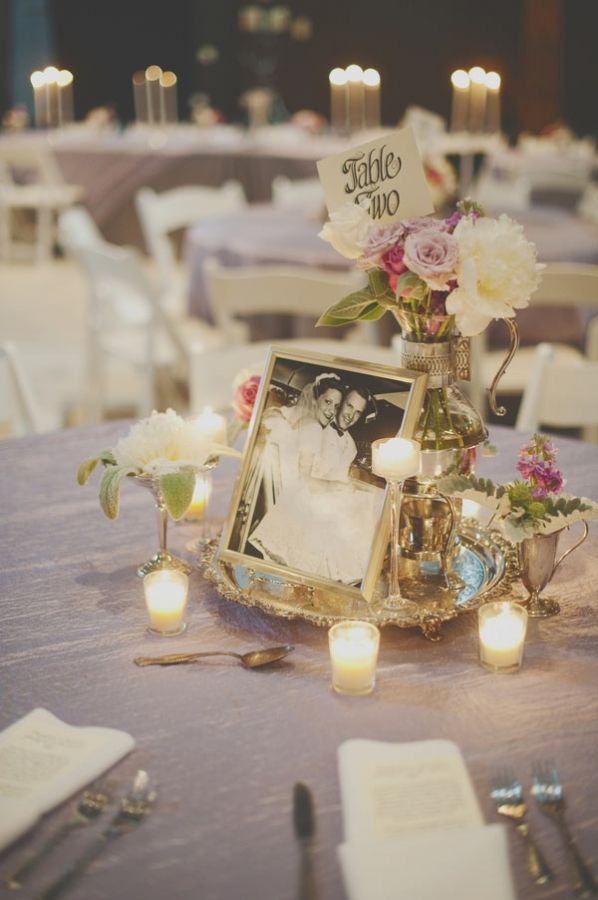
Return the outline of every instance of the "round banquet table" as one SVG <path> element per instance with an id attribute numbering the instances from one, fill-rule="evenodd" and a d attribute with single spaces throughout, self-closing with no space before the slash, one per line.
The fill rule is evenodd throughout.
<path id="1" fill-rule="evenodd" d="M 491 769 L 508 763 L 528 785 L 532 760 L 549 755 L 559 766 L 566 785 L 571 820 L 588 861 L 598 870 L 597 774 L 594 755 L 598 746 L 598 695 L 597 531 L 558 571 L 546 594 L 559 594 L 563 612 L 556 619 L 530 622 L 524 665 L 519 675 L 507 677 L 489 674 L 477 662 L 476 614 L 466 614 L 446 625 L 441 643 L 428 643 L 417 631 L 388 628 L 382 634 L 376 691 L 368 697 L 343 697 L 331 691 L 326 631 L 301 621 L 280 620 L 219 598 L 196 571 L 191 577 L 188 633 L 168 641 L 148 637 L 142 587 L 134 568 L 155 549 L 156 533 L 150 494 L 124 485 L 119 520 L 106 521 L 97 505 L 97 483 L 81 489 L 74 480 L 78 462 L 115 442 L 127 429 L 123 422 L 0 443 L 0 457 L 5 478 L 2 509 L 1 669 L 4 685 L 0 719 L 2 729 L 40 705 L 71 724 L 112 726 L 132 733 L 137 747 L 110 772 L 119 796 L 139 767 L 147 770 L 160 791 L 154 814 L 134 831 L 109 847 L 70 891 L 71 900 L 103 900 L 110 896 L 165 900 L 232 900 L 290 900 L 296 896 L 298 853 L 291 821 L 292 784 L 303 780 L 314 791 L 317 819 L 315 869 L 321 900 L 340 900 L 344 895 L 335 851 L 342 838 L 336 748 L 347 738 L 366 738 L 397 742 L 437 738 L 453 739 L 461 748 L 487 822 L 497 818 L 487 795 Z M 228 658 L 170 669 L 134 667 L 134 656 L 217 648 L 237 651 L 288 642 L 297 648 L 287 661 L 269 670 L 247 671 Z M 511 858 L 519 898 L 552 900 L 570 896 L 563 852 L 554 825 L 531 807 L 529 816 L 538 839 L 559 876 L 551 886 L 537 887 L 529 879 L 519 838 L 510 833 Z M 560 458 L 571 491 L 598 498 L 598 447 L 562 438 Z M 479 471 L 500 480 L 513 477 L 516 452 L 524 437 L 502 427 L 491 431 L 499 456 L 481 460 Z M 54 829 L 66 810 L 55 810 L 0 858 L 1 880 Z M 31 879 L 32 890 L 47 884 L 87 844 L 99 821 L 65 842 Z M 215 515 L 225 515 L 237 463 L 231 461 L 216 470 Z M 182 553 L 198 527 L 187 524 L 171 528 L 171 547 Z"/>
<path id="2" fill-rule="evenodd" d="M 203 263 L 208 256 L 216 257 L 222 264 L 234 266 L 279 263 L 300 266 L 304 265 L 345 270 L 351 267 L 351 261 L 344 258 L 329 244 L 317 237 L 323 222 L 299 210 L 278 208 L 270 204 L 253 206 L 232 215 L 209 220 L 194 226 L 187 231 L 184 250 L 189 280 L 189 311 L 212 322 L 209 298 L 203 274 Z M 539 260 L 598 263 L 598 225 L 586 222 L 565 210 L 537 207 L 513 215 L 524 226 L 526 237 L 536 244 Z M 560 311 L 548 310 L 548 319 L 554 320 L 554 334 L 543 336 L 544 340 L 558 340 L 571 317 L 568 309 L 563 317 Z"/>

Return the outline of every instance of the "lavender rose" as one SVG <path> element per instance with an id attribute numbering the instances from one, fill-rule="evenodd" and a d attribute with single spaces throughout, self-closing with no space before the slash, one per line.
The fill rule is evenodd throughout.
<path id="1" fill-rule="evenodd" d="M 421 231 L 409 234 L 405 242 L 405 249 L 403 261 L 407 268 L 420 277 L 430 287 L 436 290 L 443 290 L 447 288 L 447 283 L 450 279 L 454 278 L 459 259 L 459 246 L 456 238 L 446 232 L 434 230 L 425 229 Z"/>
<path id="2" fill-rule="evenodd" d="M 379 266 L 381 256 L 388 251 L 396 244 L 402 241 L 405 231 L 402 223 L 392 223 L 383 225 L 376 225 L 370 228 L 367 238 L 362 244 L 363 254 L 361 264 Z"/>
<path id="3" fill-rule="evenodd" d="M 426 231 L 445 232 L 449 230 L 447 220 L 428 217 L 417 217 L 404 220 L 402 224 L 407 234 L 412 234 Z"/>

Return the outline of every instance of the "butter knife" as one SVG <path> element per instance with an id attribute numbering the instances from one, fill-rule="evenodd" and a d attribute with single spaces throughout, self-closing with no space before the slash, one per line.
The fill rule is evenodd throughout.
<path id="1" fill-rule="evenodd" d="M 139 769 L 134 778 L 132 788 L 121 800 L 119 810 L 108 825 L 82 855 L 64 871 L 62 875 L 39 895 L 35 900 L 54 900 L 63 894 L 101 852 L 111 840 L 126 834 L 151 813 L 153 803 L 157 796 L 155 791 L 150 791 L 148 775 L 145 771 Z"/>
<path id="2" fill-rule="evenodd" d="M 299 844 L 300 852 L 300 862 L 298 888 L 298 900 L 317 900 L 318 894 L 315 881 L 313 862 L 313 841 L 315 833 L 315 820 L 313 802 L 311 791 L 305 784 L 299 782 L 294 785 L 293 794 L 293 820 L 295 833 Z"/>

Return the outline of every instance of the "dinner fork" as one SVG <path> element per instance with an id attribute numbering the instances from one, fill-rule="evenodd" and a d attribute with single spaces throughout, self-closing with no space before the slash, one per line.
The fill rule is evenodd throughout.
<path id="1" fill-rule="evenodd" d="M 104 810 L 110 801 L 110 797 L 100 785 L 93 784 L 90 788 L 85 791 L 77 804 L 73 807 L 70 815 L 62 825 L 58 827 L 32 856 L 24 862 L 21 866 L 6 882 L 6 886 L 10 889 L 19 889 L 39 863 L 74 830 L 88 824 L 99 816 Z"/>
<path id="2" fill-rule="evenodd" d="M 498 813 L 514 821 L 516 830 L 525 841 L 527 850 L 527 866 L 530 874 L 536 883 L 545 884 L 554 880 L 552 872 L 534 841 L 531 835 L 529 826 L 525 818 L 527 810 L 527 806 L 523 798 L 523 791 L 521 783 L 516 780 L 511 770 L 505 769 L 494 773 L 492 789 L 490 795 L 495 804 Z"/>
<path id="3" fill-rule="evenodd" d="M 119 810 L 108 825 L 86 851 L 66 869 L 62 875 L 39 895 L 35 900 L 55 900 L 79 877 L 110 841 L 129 832 L 146 817 L 151 813 L 156 796 L 156 792 L 149 789 L 149 780 L 146 771 L 139 770 L 136 774 L 130 791 L 122 798 Z"/>
<path id="4" fill-rule="evenodd" d="M 549 767 L 539 764 L 534 764 L 532 772 L 533 776 L 532 794 L 543 812 L 553 818 L 558 828 L 569 857 L 574 892 L 576 896 L 583 897 L 594 896 L 598 894 L 598 887 L 592 873 L 587 864 L 583 861 L 574 839 L 568 827 L 565 815 L 565 803 L 564 790 L 557 770 L 553 767 Z"/>

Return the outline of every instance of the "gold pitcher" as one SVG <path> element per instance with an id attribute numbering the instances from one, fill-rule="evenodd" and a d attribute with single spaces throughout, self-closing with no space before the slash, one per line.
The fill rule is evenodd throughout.
<path id="1" fill-rule="evenodd" d="M 556 560 L 556 555 L 559 537 L 565 529 L 549 534 L 537 534 L 522 541 L 518 546 L 518 556 L 521 581 L 529 593 L 528 604 L 528 615 L 532 617 L 549 617 L 558 614 L 560 610 L 560 604 L 554 599 L 541 598 L 540 593 L 550 581 L 559 565 L 576 549 L 584 542 L 588 534 L 588 525 L 584 520 L 582 536 L 575 544 L 564 552 Z"/>

